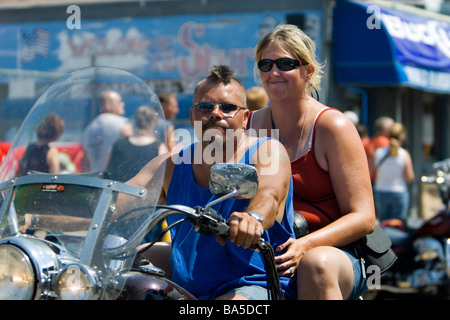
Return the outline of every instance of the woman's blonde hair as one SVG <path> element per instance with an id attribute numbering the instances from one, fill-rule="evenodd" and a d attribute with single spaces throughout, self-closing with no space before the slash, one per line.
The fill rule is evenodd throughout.
<path id="1" fill-rule="evenodd" d="M 262 52 L 269 44 L 274 43 L 281 49 L 291 54 L 296 58 L 302 61 L 303 63 L 312 65 L 314 68 L 314 72 L 308 83 L 306 89 L 306 93 L 309 94 L 315 90 L 319 91 L 320 87 L 320 82 L 323 71 L 323 64 L 317 61 L 315 55 L 315 42 L 312 40 L 301 30 L 297 26 L 288 24 L 278 25 L 274 30 L 263 37 L 258 43 L 255 48 L 255 65 L 254 72 L 256 81 L 259 82 L 259 70 L 257 67 L 257 63 L 261 58 Z"/>
<path id="2" fill-rule="evenodd" d="M 396 156 L 398 155 L 398 151 L 401 146 L 401 144 L 405 138 L 406 136 L 405 130 L 404 126 L 400 123 L 393 123 L 390 129 L 389 136 L 390 145 L 389 152 L 389 156 Z"/>

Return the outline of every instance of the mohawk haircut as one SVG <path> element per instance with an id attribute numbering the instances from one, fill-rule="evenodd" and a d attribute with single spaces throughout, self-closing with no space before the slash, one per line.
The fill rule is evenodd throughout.
<path id="1" fill-rule="evenodd" d="M 235 78 L 235 73 L 227 65 L 221 64 L 222 65 L 215 66 L 210 70 L 210 74 L 198 82 L 194 90 L 194 102 L 200 89 L 205 85 L 213 86 L 217 86 L 224 85 L 226 86 L 233 82 L 235 82 L 240 88 L 236 93 L 239 97 L 242 102 L 241 107 L 245 109 L 247 108 L 246 100 L 247 98 L 245 88 L 239 80 Z"/>
<path id="2" fill-rule="evenodd" d="M 211 82 L 217 84 L 229 84 L 233 79 L 237 80 L 235 78 L 235 74 L 228 66 L 224 65 L 220 65 L 218 66 L 214 66 L 214 68 L 210 70 L 210 75 L 205 79 L 209 82 Z"/>
<path id="3" fill-rule="evenodd" d="M 210 74 L 203 79 L 199 82 L 194 90 L 194 96 L 196 96 L 198 90 L 203 84 L 208 83 L 216 85 L 221 85 L 219 84 L 227 85 L 231 83 L 232 81 L 236 81 L 241 87 L 245 89 L 241 82 L 235 77 L 235 73 L 226 65 L 221 65 L 215 66 L 210 70 Z"/>

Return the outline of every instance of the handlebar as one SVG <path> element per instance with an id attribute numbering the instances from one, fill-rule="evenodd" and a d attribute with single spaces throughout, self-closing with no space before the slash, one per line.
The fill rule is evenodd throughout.
<path id="1" fill-rule="evenodd" d="M 191 216 L 190 221 L 193 226 L 195 231 L 207 235 L 217 235 L 228 236 L 229 232 L 229 227 L 225 219 L 215 210 L 210 207 L 206 207 L 205 209 L 201 207 L 196 207 L 195 209 L 198 214 L 197 216 Z M 257 244 L 256 244 L 250 248 L 262 252 L 267 250 L 272 247 L 261 237 Z"/>
<path id="2" fill-rule="evenodd" d="M 212 234 L 227 236 L 229 232 L 229 227 L 225 219 L 215 210 L 210 207 L 208 208 L 203 208 L 198 206 L 194 208 L 195 210 L 195 214 L 190 216 L 189 220 L 194 227 L 194 231 L 207 235 L 214 235 Z"/>
<path id="3" fill-rule="evenodd" d="M 147 231 L 151 230 L 156 224 L 166 217 L 172 214 L 182 214 L 187 216 L 187 220 L 193 225 L 195 231 L 207 235 L 220 235 L 227 236 L 229 232 L 229 227 L 225 219 L 215 210 L 210 207 L 203 208 L 198 206 L 199 207 L 192 208 L 185 206 L 178 206 L 174 205 L 170 206 L 158 205 L 157 207 L 159 210 L 152 215 L 148 226 Z M 258 242 L 252 249 L 259 251 L 263 256 L 267 278 L 267 286 L 270 300 L 283 300 L 285 299 L 279 279 L 274 258 L 274 252 L 272 246 L 262 238 Z M 153 243 L 142 250 L 144 251 L 151 247 Z M 164 229 L 162 233 L 167 232 Z"/>

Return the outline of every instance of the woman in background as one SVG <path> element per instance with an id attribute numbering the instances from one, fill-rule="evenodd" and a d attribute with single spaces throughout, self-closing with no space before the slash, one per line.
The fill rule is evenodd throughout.
<path id="1" fill-rule="evenodd" d="M 65 128 L 65 122 L 57 115 L 52 113 L 44 119 L 39 125 L 36 132 L 38 138 L 37 142 L 28 145 L 23 157 L 22 158 L 19 163 L 19 167 L 18 176 L 23 175 L 30 171 L 36 171 L 55 174 L 60 173 L 60 168 L 59 153 L 56 147 L 51 147 L 49 143 L 56 141 L 62 134 Z"/>
<path id="2" fill-rule="evenodd" d="M 136 130 L 134 134 L 128 137 L 123 137 L 116 141 L 112 148 L 110 159 L 107 169 L 111 179 L 123 182 L 127 181 L 133 177 L 153 158 L 167 151 L 166 145 L 158 140 L 154 135 L 154 130 L 157 120 L 157 113 L 148 106 L 141 106 L 136 110 L 135 119 Z"/>
<path id="3" fill-rule="evenodd" d="M 412 182 L 415 178 L 411 156 L 408 151 L 401 146 L 406 137 L 404 126 L 400 123 L 395 123 L 390 127 L 389 138 L 389 147 L 378 148 L 375 154 L 373 167 L 376 172 L 376 178 L 374 186 L 374 193 L 375 205 L 378 218 L 381 221 L 388 219 L 399 219 L 406 223 L 409 206 L 409 201 L 410 197 L 408 187 L 408 183 Z"/>

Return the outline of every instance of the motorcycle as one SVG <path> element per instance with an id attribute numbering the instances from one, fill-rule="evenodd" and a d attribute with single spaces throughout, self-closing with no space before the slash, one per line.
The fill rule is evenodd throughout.
<path id="1" fill-rule="evenodd" d="M 208 235 L 228 235 L 228 224 L 212 206 L 229 198 L 251 198 L 257 193 L 258 175 L 254 167 L 241 164 L 215 164 L 211 170 L 210 189 L 217 198 L 203 207 L 193 208 L 181 205 L 158 205 L 164 174 L 164 165 L 155 170 L 147 188 L 140 187 L 109 179 L 106 173 L 85 171 L 82 160 L 81 132 L 89 121 L 89 115 L 94 114 L 95 97 L 103 90 L 113 88 L 121 92 L 122 98 L 131 109 L 144 104 L 150 106 L 162 118 L 163 113 L 157 96 L 144 81 L 125 71 L 106 67 L 94 67 L 76 71 L 55 82 L 36 102 L 22 124 L 0 169 L 0 299 L 31 300 L 196 300 L 193 295 L 166 277 L 164 271 L 143 258 L 142 252 L 147 249 L 177 223 L 192 223 L 195 231 Z M 30 172 L 23 176 L 17 176 L 17 167 L 27 145 L 35 141 L 35 131 L 40 122 L 51 113 L 56 113 L 65 121 L 66 130 L 59 142 L 54 144 L 61 153 L 69 154 L 77 172 L 56 174 Z M 266 264 L 269 298 L 284 299 L 276 270 L 272 247 L 261 238 L 255 249 L 262 254 Z M 181 218 L 175 223 L 162 230 L 151 244 L 142 245 L 144 237 L 157 227 L 169 215 L 177 214 Z"/>
<path id="2" fill-rule="evenodd" d="M 367 297 L 373 298 L 385 295 L 420 296 L 425 297 L 448 298 L 450 279 L 450 158 L 432 164 L 436 175 L 420 177 L 423 183 L 437 184 L 444 208 L 429 220 L 425 221 L 416 229 L 408 229 L 399 219 L 381 220 L 380 225 L 392 240 L 392 248 L 399 258 L 392 268 L 382 275 L 379 283 L 369 288 Z"/>

